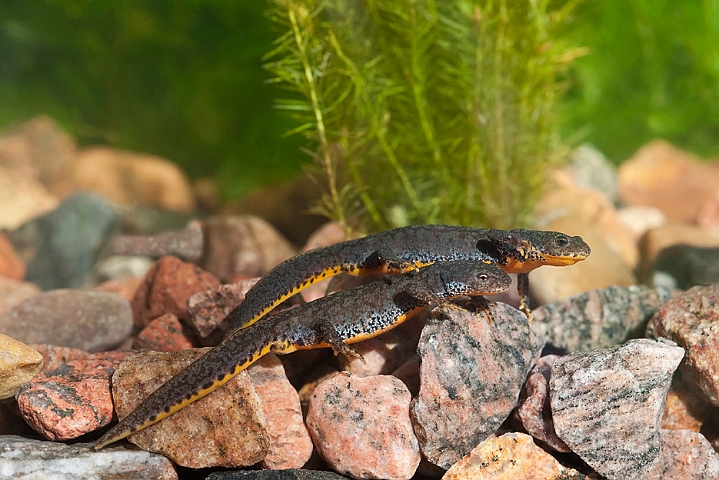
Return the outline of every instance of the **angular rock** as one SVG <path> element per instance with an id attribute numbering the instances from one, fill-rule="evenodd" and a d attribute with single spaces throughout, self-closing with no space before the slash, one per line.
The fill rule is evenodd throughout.
<path id="1" fill-rule="evenodd" d="M 157 318 L 148 324 L 135 338 L 132 345 L 132 349 L 143 350 L 147 350 L 163 352 L 175 352 L 190 349 L 198 346 L 191 333 L 184 328 L 175 315 L 168 313 Z"/>
<path id="2" fill-rule="evenodd" d="M 294 250 L 287 240 L 273 227 L 261 218 L 250 215 L 241 215 L 237 216 L 220 216 L 209 218 L 205 224 L 205 252 L 201 264 L 206 269 L 225 282 L 232 282 L 242 279 L 262 276 L 275 266 L 295 254 Z"/>
<path id="3" fill-rule="evenodd" d="M 550 396 L 556 434 L 590 466 L 609 480 L 629 479 L 644 480 L 659 456 L 661 438 L 660 431 L 661 419 L 672 375 L 683 357 L 683 348 L 642 338 L 611 349 L 568 355 L 557 360 L 552 369 L 550 380 Z"/>
<path id="4" fill-rule="evenodd" d="M 680 294 L 665 303 L 656 313 L 647 326 L 647 336 L 651 338 L 667 338 L 675 342 L 686 350 L 686 359 L 679 368 L 683 379 L 690 388 L 698 390 L 704 400 L 715 406 L 719 406 L 719 284 L 707 286 L 698 286 Z"/>
<path id="5" fill-rule="evenodd" d="M 16 280 L 9 278 L 0 277 L 0 315 L 22 303 L 25 300 L 33 296 L 40 294 L 41 290 L 33 283 Z"/>
<path id="6" fill-rule="evenodd" d="M 25 276 L 26 268 L 24 262 L 15 251 L 7 236 L 0 230 L 0 277 L 22 280 Z"/>
<path id="7" fill-rule="evenodd" d="M 543 442 L 549 447 L 559 452 L 567 453 L 572 450 L 557 436 L 554 426 L 552 417 L 549 393 L 549 382 L 552 366 L 560 357 L 556 355 L 548 355 L 540 358 L 530 372 L 520 394 L 518 404 L 513 415 L 531 436 Z"/>
<path id="8" fill-rule="evenodd" d="M 348 478 L 329 471 L 288 469 L 289 470 L 253 470 L 235 471 L 213 472 L 205 480 L 344 480 Z"/>
<path id="9" fill-rule="evenodd" d="M 10 171 L 4 167 L 0 166 L 0 228 L 7 229 L 15 229 L 37 217 L 55 209 L 59 203 L 58 198 L 50 194 L 44 186 L 37 180 L 25 174 L 20 174 Z"/>
<path id="10" fill-rule="evenodd" d="M 671 296 L 671 291 L 664 287 L 652 288 L 640 285 L 634 285 L 625 287 L 615 286 L 591 291 L 549 304 L 543 305 L 533 310 L 535 320 L 532 324 L 545 338 L 547 342 L 568 352 L 582 352 L 619 345 L 629 339 L 642 337 L 648 321 L 654 314 Z"/>
<path id="11" fill-rule="evenodd" d="M 83 359 L 71 361 L 55 370 L 47 370 L 21 386 L 16 397 L 21 414 L 27 423 L 36 431 L 50 440 L 67 440 L 79 437 L 109 424 L 113 417 L 114 412 L 110 389 L 110 379 L 115 369 L 121 362 L 134 354 L 133 352 L 107 352 L 87 356 Z"/>
<path id="12" fill-rule="evenodd" d="M 173 256 L 166 256 L 156 261 L 147 273 L 143 282 L 138 288 L 131 303 L 135 325 L 139 329 L 144 328 L 151 321 L 161 315 L 171 313 L 182 319 L 187 318 L 187 301 L 192 294 L 220 286 L 220 281 L 210 273 L 193 264 L 187 263 Z"/>
<path id="13" fill-rule="evenodd" d="M 666 401 L 666 405 L 662 421 L 662 429 L 669 430 L 686 430 L 699 432 L 702 427 L 702 425 L 709 416 L 713 407 L 706 402 L 690 387 L 681 379 L 681 375 L 675 373 Z"/>
<path id="14" fill-rule="evenodd" d="M 81 286 L 86 276 L 91 270 L 101 250 L 115 227 L 117 215 L 110 203 L 102 197 L 89 193 L 78 193 L 64 200 L 58 209 L 31 221 L 9 236 L 16 249 L 34 248 L 36 255 L 28 261 L 26 279 L 35 283 L 45 290 L 63 288 L 75 288 Z"/>
<path id="15" fill-rule="evenodd" d="M 702 435 L 696 432 L 676 430 L 662 430 L 662 440 L 661 453 L 658 461 L 647 477 L 648 480 L 680 479 L 685 480 L 702 480 L 719 478 L 719 454 L 715 452 L 707 439 Z"/>
<path id="16" fill-rule="evenodd" d="M 235 467 L 252 465 L 262 460 L 268 452 L 269 441 L 261 406 L 247 373 L 243 371 L 225 384 L 209 394 L 148 428 L 129 436 L 128 440 L 143 449 L 165 455 L 179 465 L 191 468 L 201 468 L 217 466 Z M 170 353 L 146 352 L 137 355 L 120 365 L 113 377 L 113 396 L 118 416 L 121 420 L 138 406 L 150 393 L 202 355 L 209 349 L 196 349 Z"/>
<path id="17" fill-rule="evenodd" d="M 27 299 L 18 306 L 0 316 L 0 332 L 26 343 L 49 343 L 62 346 L 67 346 L 90 352 L 110 350 L 117 347 L 130 335 L 132 328 L 132 314 L 129 303 L 119 295 L 111 293 L 62 289 L 43 293 Z"/>
<path id="18" fill-rule="evenodd" d="M 163 233 L 152 235 L 124 235 L 115 239 L 111 246 L 112 253 L 116 255 L 143 256 L 158 258 L 168 255 L 172 255 L 189 262 L 195 262 L 201 257 L 203 250 L 203 235 L 201 222 L 193 219 L 184 230 Z"/>
<path id="19" fill-rule="evenodd" d="M 507 433 L 502 436 L 488 439 L 478 445 L 466 456 L 450 468 L 441 480 L 577 480 L 585 479 L 586 476 L 573 469 L 564 467 L 555 459 L 535 444 L 531 436 L 521 433 Z"/>
<path id="20" fill-rule="evenodd" d="M 443 468 L 448 468 L 497 430 L 514 408 L 524 381 L 543 345 L 543 340 L 530 330 L 525 315 L 505 304 L 490 304 L 493 321 L 488 320 L 485 313 L 471 313 L 465 310 L 441 309 L 444 319 L 430 321 L 423 330 L 418 349 L 420 360 L 420 391 L 418 397 L 413 400 L 411 410 L 414 430 L 424 455 L 429 461 Z"/>
<path id="21" fill-rule="evenodd" d="M 409 417 L 409 404 L 411 399 L 408 389 L 397 379 L 390 376 L 358 377 L 346 372 L 339 372 L 316 387 L 309 407 L 307 417 L 307 426 L 318 452 L 332 469 L 355 478 L 400 479 L 411 479 L 420 463 L 419 445 L 413 433 Z"/>
<path id="22" fill-rule="evenodd" d="M 0 399 L 10 398 L 14 396 L 16 391 L 20 385 L 28 381 L 40 372 L 43 366 L 43 358 L 41 354 L 28 346 L 10 337 L 0 334 Z"/>
<path id="23" fill-rule="evenodd" d="M 229 322 L 223 322 L 229 313 L 239 306 L 244 300 L 246 292 L 260 279 L 258 278 L 233 283 L 220 285 L 217 287 L 197 292 L 190 296 L 187 301 L 187 309 L 188 323 L 197 333 L 201 341 L 208 344 L 216 344 L 230 328 Z"/>
<path id="24" fill-rule="evenodd" d="M 39 352 L 43 358 L 43 371 L 54 370 L 63 367 L 69 362 L 81 359 L 85 359 L 91 355 L 87 352 L 78 349 L 48 344 L 31 344 L 30 347 Z"/>
<path id="25" fill-rule="evenodd" d="M 0 436 L 0 458 L 2 458 L 2 474 L 4 478 L 30 479 L 49 478 L 61 480 L 81 480 L 91 478 L 101 480 L 113 480 L 121 478 L 176 480 L 178 476 L 171 462 L 163 456 L 121 447 L 109 447 L 99 451 L 93 451 L 89 443 L 78 443 L 70 445 L 35 440 L 13 436 Z"/>
<path id="26" fill-rule="evenodd" d="M 658 274 L 669 278 L 671 287 L 685 290 L 697 285 L 708 285 L 719 282 L 719 247 L 698 247 L 680 244 L 668 247 L 658 253 L 651 270 L 651 277 L 656 285 Z"/>
<path id="27" fill-rule="evenodd" d="M 270 440 L 269 451 L 262 461 L 262 467 L 275 470 L 295 468 L 300 468 L 309 460 L 313 450 L 313 445 L 304 422 L 298 393 L 290 383 L 286 376 L 281 362 L 276 355 L 271 354 L 262 358 L 247 370 L 251 379 L 253 386 L 259 398 L 266 421 L 266 425 Z"/>

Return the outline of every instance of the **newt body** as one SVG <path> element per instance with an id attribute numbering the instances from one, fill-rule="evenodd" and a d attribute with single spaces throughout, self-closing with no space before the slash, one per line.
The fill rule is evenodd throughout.
<path id="1" fill-rule="evenodd" d="M 401 273 L 413 270 L 438 262 L 465 260 L 491 261 L 499 265 L 506 273 L 519 273 L 518 286 L 522 303 L 521 308 L 531 319 L 528 304 L 528 272 L 542 265 L 561 266 L 574 264 L 590 255 L 590 247 L 579 237 L 550 231 L 481 229 L 448 225 L 416 225 L 399 228 L 309 251 L 289 259 L 275 267 L 263 277 L 247 292 L 244 302 L 229 314 L 230 332 L 253 324 L 282 302 L 310 285 L 343 272 L 358 275 L 374 272 L 385 273 Z"/>
<path id="2" fill-rule="evenodd" d="M 428 305 L 441 305 L 458 296 L 492 294 L 509 289 L 511 278 L 494 264 L 477 261 L 459 261 L 438 264 L 419 270 L 336 293 L 269 317 L 262 322 L 231 333 L 219 344 L 164 384 L 144 400 L 142 404 L 99 439 L 95 446 L 96 450 L 143 429 L 213 391 L 269 352 L 284 354 L 303 349 L 329 347 L 346 355 L 358 355 L 348 344 L 371 338 L 391 329 L 413 316 Z"/>

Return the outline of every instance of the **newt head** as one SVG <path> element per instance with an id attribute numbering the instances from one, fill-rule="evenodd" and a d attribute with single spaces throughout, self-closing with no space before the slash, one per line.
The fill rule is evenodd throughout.
<path id="1" fill-rule="evenodd" d="M 454 261 L 438 264 L 425 270 L 425 272 L 438 271 L 444 290 L 449 297 L 464 295 L 486 295 L 499 293 L 507 290 L 511 285 L 511 277 L 495 264 L 481 261 Z"/>
<path id="2" fill-rule="evenodd" d="M 587 258 L 592 251 L 580 236 L 570 236 L 560 232 L 518 229 L 512 230 L 502 230 L 492 229 L 487 232 L 487 237 L 499 253 L 498 263 L 502 266 L 504 271 L 510 273 L 527 273 L 543 265 L 558 266 L 571 265 Z"/>

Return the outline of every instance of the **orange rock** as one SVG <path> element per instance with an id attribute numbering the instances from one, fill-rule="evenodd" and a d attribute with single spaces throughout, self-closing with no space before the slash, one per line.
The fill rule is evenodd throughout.
<path id="1" fill-rule="evenodd" d="M 0 277 L 6 277 L 21 280 L 24 278 L 26 269 L 25 268 L 25 264 L 15 251 L 6 236 L 0 231 Z"/>
<path id="2" fill-rule="evenodd" d="M 704 422 L 708 417 L 712 409 L 712 407 L 695 394 L 692 388 L 686 386 L 678 374 L 674 378 L 666 399 L 666 405 L 662 421 L 662 429 L 671 430 L 687 430 L 699 432 Z"/>
<path id="3" fill-rule="evenodd" d="M 174 314 L 168 313 L 153 320 L 137 335 L 132 344 L 132 349 L 143 350 L 148 350 L 164 352 L 175 352 L 190 349 L 197 346 L 189 331 L 185 332 L 182 325 Z"/>
<path id="4" fill-rule="evenodd" d="M 135 277 L 122 280 L 108 280 L 97 286 L 95 290 L 104 292 L 117 293 L 130 302 L 131 302 L 138 288 L 142 283 L 144 279 L 143 277 Z"/>

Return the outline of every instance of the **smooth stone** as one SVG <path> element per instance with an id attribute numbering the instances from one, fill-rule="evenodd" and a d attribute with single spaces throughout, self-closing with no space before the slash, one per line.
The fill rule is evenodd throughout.
<path id="1" fill-rule="evenodd" d="M 184 230 L 168 232 L 151 235 L 122 235 L 115 239 L 110 248 L 113 255 L 144 256 L 158 258 L 168 255 L 173 255 L 185 261 L 195 262 L 202 256 L 204 239 L 203 238 L 202 224 L 196 220 L 192 220 Z"/>
<path id="2" fill-rule="evenodd" d="M 710 443 L 704 436 L 696 432 L 677 430 L 662 430 L 662 440 L 661 453 L 658 461 L 647 477 L 648 480 L 666 480 L 670 479 L 693 480 L 706 480 L 719 478 L 719 454 L 715 452 Z"/>
<path id="3" fill-rule="evenodd" d="M 310 459 L 313 451 L 313 445 L 304 422 L 299 396 L 297 392 L 287 378 L 281 361 L 273 353 L 263 357 L 247 369 L 255 391 L 259 398 L 266 421 L 266 427 L 270 439 L 269 450 L 262 462 L 262 468 L 277 470 L 300 468 Z"/>
<path id="4" fill-rule="evenodd" d="M 175 352 L 194 348 L 198 346 L 191 332 L 185 328 L 174 314 L 168 313 L 157 318 L 150 322 L 147 327 L 140 331 L 133 341 L 132 348 L 139 350 L 147 350 L 163 352 Z"/>
<path id="5" fill-rule="evenodd" d="M 587 477 L 573 469 L 564 467 L 557 460 L 535 444 L 531 436 L 521 433 L 507 433 L 498 437 L 490 438 L 479 444 L 467 455 L 449 469 L 441 480 L 573 480 L 581 480 Z"/>
<path id="6" fill-rule="evenodd" d="M 26 174 L 13 172 L 4 167 L 0 166 L 0 229 L 16 229 L 35 218 L 56 209 L 60 202 L 57 197 L 49 193 L 45 187 L 36 179 Z"/>
<path id="7" fill-rule="evenodd" d="M 509 415 L 515 406 L 525 379 L 543 347 L 543 340 L 530 329 L 524 314 L 506 304 L 496 303 L 489 306 L 494 321 L 489 320 L 481 308 L 478 313 L 448 308 L 440 309 L 441 318 L 430 321 L 423 330 L 418 349 L 420 361 L 420 390 L 411 407 L 414 430 L 425 458 L 442 468 L 447 469 L 496 431 Z"/>
<path id="8" fill-rule="evenodd" d="M 286 470 L 254 470 L 236 471 L 214 472 L 209 475 L 205 480 L 344 480 L 348 478 L 332 472 L 316 470 L 296 469 L 288 469 Z"/>
<path id="9" fill-rule="evenodd" d="M 210 394 L 192 403 L 157 423 L 129 436 L 128 440 L 143 449 L 164 455 L 180 466 L 192 468 L 201 468 L 221 466 L 231 468 L 253 465 L 265 458 L 269 447 L 269 438 L 265 426 L 265 420 L 259 398 L 255 392 L 247 372 L 243 371 Z M 138 354 L 124 362 L 116 370 L 112 380 L 113 396 L 118 417 L 122 419 L 138 406 L 148 395 L 210 349 L 195 349 L 170 353 L 148 352 Z"/>
<path id="10" fill-rule="evenodd" d="M 339 372 L 316 387 L 309 406 L 306 423 L 316 448 L 327 464 L 337 472 L 354 478 L 398 480 L 412 478 L 420 462 L 419 445 L 412 431 L 409 415 L 410 393 L 398 379 L 390 376 L 377 376 L 361 378 L 346 372 Z"/>
<path id="11" fill-rule="evenodd" d="M 41 371 L 43 366 L 43 358 L 41 354 L 27 345 L 10 337 L 0 334 L 0 399 L 13 397 L 20 386 L 31 379 Z"/>
<path id="12" fill-rule="evenodd" d="M 656 276 L 659 274 L 671 277 L 670 287 L 685 290 L 697 285 L 709 285 L 719 282 L 719 247 L 698 247 L 680 244 L 668 247 L 659 252 L 652 266 L 651 276 L 655 284 L 657 283 Z"/>
<path id="13" fill-rule="evenodd" d="M 174 256 L 165 256 L 155 262 L 146 274 L 142 284 L 138 287 L 131 303 L 135 327 L 139 329 L 146 327 L 152 320 L 163 314 L 171 313 L 182 319 L 187 318 L 187 300 L 195 293 L 219 287 L 220 281 L 212 274 L 193 264 L 185 262 Z"/>
<path id="14" fill-rule="evenodd" d="M 638 339 L 610 349 L 567 355 L 557 360 L 553 366 L 550 378 L 550 399 L 556 433 L 565 443 L 599 474 L 610 480 L 645 480 L 654 464 L 659 458 L 661 440 L 660 425 L 672 376 L 683 357 L 684 350 L 672 344 L 643 339 Z"/>
<path id="15" fill-rule="evenodd" d="M 128 449 L 120 446 L 108 447 L 100 451 L 92 451 L 92 443 L 76 443 L 71 445 L 35 440 L 14 436 L 0 436 L 0 474 L 2 478 L 29 479 L 76 480 L 95 479 L 99 480 L 136 479 L 177 480 L 178 476 L 170 460 L 162 456 L 142 451 Z"/>
<path id="16" fill-rule="evenodd" d="M 16 307 L 0 316 L 0 332 L 26 343 L 45 343 L 71 347 L 89 352 L 106 351 L 118 347 L 132 332 L 132 314 L 129 303 L 119 295 L 111 293 L 61 289 L 43 293 L 29 298 Z"/>
<path id="17" fill-rule="evenodd" d="M 25 300 L 41 293 L 40 288 L 35 284 L 9 278 L 0 277 L 0 315 L 19 305 Z"/>
<path id="18" fill-rule="evenodd" d="M 0 230 L 0 277 L 20 280 L 24 279 L 26 271 L 26 266 L 22 259 L 15 251 L 12 245 L 5 234 Z"/>
<path id="19" fill-rule="evenodd" d="M 258 217 L 251 215 L 241 215 L 239 216 L 217 216 L 209 218 L 205 223 L 205 253 L 200 264 L 207 270 L 213 273 L 224 282 L 228 283 L 244 279 L 262 276 L 281 262 L 295 255 L 295 250 L 287 240 L 270 224 Z"/>
<path id="20" fill-rule="evenodd" d="M 631 338 L 643 338 L 644 331 L 649 320 L 654 314 L 671 296 L 671 291 L 664 287 L 652 288 L 640 285 L 622 287 L 613 286 L 580 294 L 569 298 L 541 306 L 533 310 L 534 320 L 532 327 L 542 334 L 549 343 L 568 352 L 581 352 L 610 347 L 623 343 Z"/>
<path id="21" fill-rule="evenodd" d="M 719 406 L 719 283 L 708 286 L 697 286 L 679 294 L 664 304 L 656 313 L 647 326 L 647 336 L 651 338 L 666 338 L 675 342 L 686 350 L 686 361 L 682 363 L 679 370 L 685 383 L 706 401 L 715 406 Z"/>
<path id="22" fill-rule="evenodd" d="M 21 386 L 16 395 L 17 403 L 23 418 L 33 429 L 48 439 L 57 441 L 74 439 L 108 425 L 113 418 L 113 405 L 110 388 L 110 379 L 115 368 L 123 361 L 135 353 L 118 351 L 93 354 L 81 359 L 68 362 L 54 370 L 46 370 Z"/>
<path id="23" fill-rule="evenodd" d="M 187 301 L 187 322 L 197 334 L 201 342 L 207 345 L 217 344 L 231 327 L 227 317 L 232 311 L 243 303 L 247 291 L 252 288 L 259 278 L 255 278 L 234 283 L 224 284 L 192 294 Z"/>

